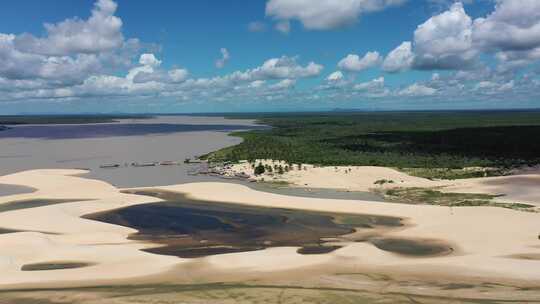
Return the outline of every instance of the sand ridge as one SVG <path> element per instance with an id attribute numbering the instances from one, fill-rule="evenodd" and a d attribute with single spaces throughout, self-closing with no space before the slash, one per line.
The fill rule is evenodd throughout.
<path id="1" fill-rule="evenodd" d="M 107 183 L 95 180 L 84 179 L 76 176 L 85 172 L 80 170 L 33 170 L 1 177 L 2 182 L 6 183 L 32 186 L 38 190 L 34 193 L 0 197 L 0 203 L 35 198 L 87 199 L 84 201 L 17 210 L 0 213 L 1 227 L 24 231 L 0 235 L 0 268 L 3 275 L 0 278 L 0 286 L 62 282 L 123 279 L 130 277 L 142 276 L 167 270 L 181 261 L 168 257 L 149 254 L 139 250 L 150 245 L 128 241 L 127 236 L 135 231 L 129 228 L 81 219 L 84 214 L 117 208 L 134 204 L 147 203 L 153 201 L 147 197 L 123 194 Z M 20 271 L 23 265 L 37 263 L 45 263 L 51 261 L 70 261 L 94 264 L 85 268 L 35 272 L 29 271 Z"/>

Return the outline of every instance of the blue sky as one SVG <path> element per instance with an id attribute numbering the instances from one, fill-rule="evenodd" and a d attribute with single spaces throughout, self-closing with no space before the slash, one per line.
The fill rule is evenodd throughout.
<path id="1" fill-rule="evenodd" d="M 104 0 L 90 1 L 53 0 L 49 1 L 21 0 L 1 3 L 0 15 L 0 114 L 40 112 L 196 112 L 318 110 L 338 108 L 379 109 L 430 109 L 527 108 L 540 106 L 540 0 L 469 0 L 462 2 L 447 0 L 331 0 L 153 1 Z"/>

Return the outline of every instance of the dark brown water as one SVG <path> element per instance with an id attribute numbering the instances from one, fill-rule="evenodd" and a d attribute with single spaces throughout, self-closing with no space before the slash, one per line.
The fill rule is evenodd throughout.
<path id="1" fill-rule="evenodd" d="M 72 269 L 86 267 L 93 265 L 89 263 L 79 262 L 64 262 L 60 261 L 58 262 L 36 263 L 23 265 L 21 268 L 22 271 L 40 271 L 53 270 L 68 269 Z"/>
<path id="2" fill-rule="evenodd" d="M 352 214 L 324 213 L 300 210 L 257 207 L 225 203 L 207 202 L 188 199 L 182 194 L 171 192 L 155 190 L 151 191 L 133 191 L 128 193 L 157 197 L 164 200 L 163 202 L 139 205 L 85 216 L 87 218 L 134 228 L 140 231 L 129 238 L 153 242 L 164 246 L 145 250 L 152 253 L 177 256 L 184 258 L 193 258 L 218 254 L 259 250 L 270 247 L 289 246 L 300 247 L 298 254 L 325 254 L 341 248 L 338 244 L 329 245 L 323 240 L 340 237 L 356 231 L 373 232 L 373 236 L 355 241 L 368 242 L 383 250 L 406 256 L 439 256 L 453 253 L 453 248 L 445 242 L 438 240 L 406 239 L 386 237 L 377 228 L 399 228 L 403 226 L 402 218 L 364 214 Z M 354 240 L 354 236 L 348 236 L 348 240 Z"/>
<path id="3" fill-rule="evenodd" d="M 358 229 L 372 229 L 383 226 L 397 228 L 403 225 L 400 218 L 371 215 L 354 215 L 321 213 L 297 210 L 253 207 L 240 205 L 190 200 L 181 194 L 163 191 L 139 191 L 130 193 L 158 197 L 166 201 L 157 203 L 138 205 L 85 216 L 85 218 L 121 225 L 137 229 L 138 233 L 131 235 L 131 239 L 150 241 L 164 246 L 145 250 L 153 253 L 190 258 L 226 253 L 258 250 L 270 247 L 287 246 L 301 247 L 298 253 L 307 254 L 327 253 L 339 248 L 339 246 L 325 246 L 324 238 L 333 238 L 354 232 Z"/>
<path id="4" fill-rule="evenodd" d="M 379 249 L 392 252 L 403 255 L 416 256 L 434 256 L 452 253 L 453 248 L 442 242 L 433 240 L 417 240 L 411 239 L 389 238 L 376 238 L 369 241 Z"/>
<path id="5" fill-rule="evenodd" d="M 24 209 L 33 208 L 57 204 L 74 202 L 78 201 L 82 201 L 84 200 L 61 199 L 29 199 L 31 200 L 26 200 L 14 201 L 0 204 L 0 213 L 10 211 Z"/>
<path id="6" fill-rule="evenodd" d="M 7 234 L 11 233 L 22 232 L 21 230 L 17 230 L 4 228 L 0 228 L 0 234 Z"/>

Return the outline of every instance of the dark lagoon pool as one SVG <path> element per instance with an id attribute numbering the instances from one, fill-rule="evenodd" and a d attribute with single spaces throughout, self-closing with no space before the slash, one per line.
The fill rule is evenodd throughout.
<path id="1" fill-rule="evenodd" d="M 324 254 L 341 248 L 340 241 L 363 241 L 372 243 L 380 249 L 406 255 L 432 255 L 444 252 L 437 247 L 433 249 L 430 243 L 419 245 L 414 240 L 400 243 L 394 239 L 387 241 L 384 235 L 378 235 L 378 228 L 384 227 L 386 231 L 404 227 L 402 219 L 395 217 L 365 214 L 352 214 L 324 213 L 300 210 L 256 207 L 234 204 L 199 201 L 186 198 L 183 194 L 159 190 L 125 191 L 124 192 L 161 198 L 162 202 L 138 205 L 84 216 L 84 218 L 130 227 L 139 230 L 129 238 L 158 244 L 156 248 L 144 249 L 148 252 L 185 258 L 194 258 L 218 254 L 259 250 L 271 247 L 290 246 L 299 247 L 298 254 Z M 372 233 L 375 237 L 355 239 L 353 233 L 361 230 Z M 441 242 L 436 245 L 445 247 Z"/>

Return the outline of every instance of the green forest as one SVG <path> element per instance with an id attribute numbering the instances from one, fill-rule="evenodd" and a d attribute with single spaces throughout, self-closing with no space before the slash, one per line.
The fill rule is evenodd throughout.
<path id="1" fill-rule="evenodd" d="M 246 114 L 229 116 L 233 118 L 250 118 L 272 127 L 267 129 L 233 133 L 232 136 L 238 136 L 244 139 L 241 144 L 214 152 L 206 156 L 210 161 L 232 161 L 262 159 L 284 160 L 290 163 L 305 163 L 328 166 L 347 165 L 368 165 L 393 167 L 411 172 L 418 176 L 456 178 L 477 176 L 479 172 L 458 170 L 469 167 L 487 167 L 496 169 L 487 172 L 491 175 L 503 174 L 505 170 L 525 165 L 540 164 L 540 111 L 529 111 L 455 111 L 433 112 L 376 112 L 277 114 Z"/>

